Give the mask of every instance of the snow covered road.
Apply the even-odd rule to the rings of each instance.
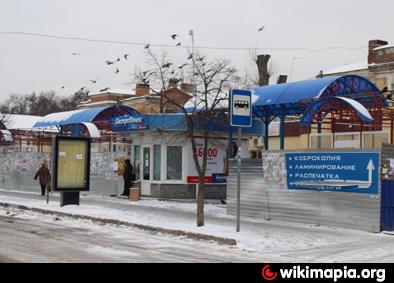
[[[59,200],[57,196],[52,196],[50,204],[46,204],[45,199],[37,194],[14,192],[0,190],[0,202],[59,212],[96,217],[104,219],[116,219],[130,223],[149,225],[160,228],[175,229],[184,231],[235,239],[237,243],[236,247],[222,246],[204,241],[199,241],[171,236],[159,236],[130,228],[107,225],[103,226],[91,223],[89,227],[85,227],[87,221],[68,223],[67,219],[49,224],[54,225],[51,229],[68,229],[61,238],[60,245],[68,245],[73,249],[81,236],[82,243],[89,244],[88,248],[78,247],[83,251],[88,251],[90,256],[81,257],[80,260],[94,261],[102,259],[138,261],[144,257],[122,257],[119,253],[127,251],[128,243],[133,247],[140,245],[147,251],[151,246],[155,252],[158,245],[159,251],[163,240],[166,252],[162,252],[163,258],[151,256],[144,259],[155,261],[219,261],[284,262],[394,262],[394,235],[371,233],[349,229],[253,219],[241,217],[241,233],[235,233],[235,217],[226,215],[226,208],[221,204],[206,204],[206,222],[204,227],[195,227],[195,203],[163,201],[147,199],[134,203],[124,199],[81,196],[81,206],[73,206],[59,207]],[[0,257],[13,258],[3,251],[3,241],[14,241],[5,237],[0,227]],[[87,231],[82,234],[72,227],[79,227],[80,223]],[[19,241],[7,242],[11,252],[13,244],[17,247]],[[68,243],[68,232],[73,236]],[[167,255],[176,252],[177,256],[172,257]],[[136,253],[135,248],[130,249],[130,253]],[[44,218],[38,217],[38,224]],[[102,252],[107,251],[107,255],[103,257]],[[27,233],[23,236],[28,241]],[[14,233],[8,233],[10,238]],[[103,238],[103,245],[99,245]],[[18,231],[18,227],[13,227]]]
[[[262,261],[258,254],[245,252],[230,246],[201,241],[155,234],[126,227],[111,225],[100,225],[84,220],[78,220],[67,218],[58,218],[53,216],[15,209],[8,209],[0,208],[0,262],[257,262]]]

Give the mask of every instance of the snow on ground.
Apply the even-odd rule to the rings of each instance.
[[[27,262],[261,262],[260,254],[242,251],[232,246],[221,245],[207,241],[201,241],[180,236],[175,236],[143,231],[133,228],[120,225],[94,223],[89,220],[77,219],[66,217],[58,217],[31,211],[20,210],[15,208],[0,208],[0,220],[4,221],[0,227],[0,243],[0,261],[10,262],[14,261]],[[12,234],[12,238],[6,236]]]
[[[196,204],[191,202],[162,201],[150,199],[145,199],[138,202],[131,202],[125,199],[91,196],[81,196],[81,206],[71,206],[59,207],[59,199],[54,199],[47,205],[44,198],[39,198],[29,194],[7,193],[0,192],[0,202],[4,202],[57,211],[109,219],[116,219],[133,223],[171,229],[175,229],[236,239],[238,249],[265,254],[271,254],[283,256],[292,261],[318,260],[331,261],[361,261],[370,259],[377,262],[382,258],[394,261],[394,252],[391,247],[394,246],[394,239],[393,235],[375,234],[361,231],[339,228],[272,221],[254,220],[242,218],[240,234],[235,232],[235,222],[234,217],[226,215],[226,209],[224,205],[212,204],[206,204],[206,222],[204,227],[196,227],[195,212]]]

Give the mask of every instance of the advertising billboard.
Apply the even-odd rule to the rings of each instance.
[[[54,146],[53,157],[54,163],[52,175],[52,186],[55,191],[67,192],[78,191],[88,191],[90,183],[90,138],[66,137],[58,136],[54,138]]]

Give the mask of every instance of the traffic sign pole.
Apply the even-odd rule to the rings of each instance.
[[[242,128],[240,127],[238,127],[238,149],[237,156],[238,154],[237,167],[237,221],[236,232],[239,232],[240,230],[240,206],[241,186],[241,144]]]
[[[242,142],[242,127],[252,127],[252,101],[251,99],[252,95],[251,91],[234,89],[230,93],[229,103],[230,113],[230,125],[234,127],[238,127],[238,141],[237,164],[237,203],[236,226],[236,232],[240,232],[240,213],[241,205],[240,201],[241,193],[241,164]]]

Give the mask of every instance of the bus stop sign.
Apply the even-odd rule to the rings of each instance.
[[[251,100],[251,91],[245,90],[233,89],[230,93],[230,120],[231,126],[236,127],[252,127],[252,114],[251,107],[252,109]]]

